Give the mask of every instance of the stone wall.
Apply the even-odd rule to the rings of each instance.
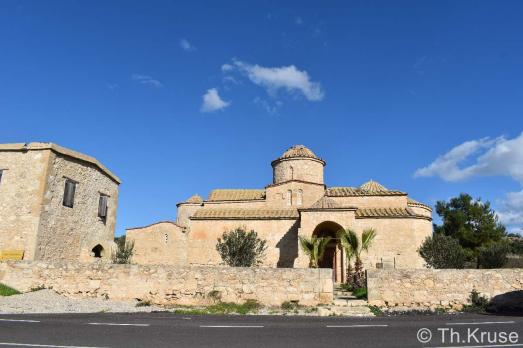
[[[26,261],[0,263],[0,282],[19,290],[26,291],[41,286],[51,288],[61,294],[73,297],[96,297],[120,300],[133,299],[149,300],[155,304],[204,305],[213,302],[208,293],[212,291],[220,291],[222,301],[241,303],[249,299],[254,299],[265,305],[280,306],[283,301],[297,301],[304,305],[330,304],[333,299],[333,286],[330,269],[287,269],[265,268],[239,268],[212,266],[175,267],[166,265],[158,266],[116,265],[99,262],[90,264],[74,263],[60,263],[54,264]]]
[[[488,270],[482,269],[452,270],[448,269],[442,270],[423,269],[417,270],[410,269],[408,270],[368,270],[368,300],[371,305],[394,307],[460,307],[468,302],[471,291],[474,289],[489,298],[504,293],[523,289],[523,269],[492,269]]]
[[[114,235],[118,197],[118,183],[102,172],[92,164],[71,157],[53,153],[51,156],[50,165],[42,207],[35,259],[40,260],[81,260],[87,262],[92,261],[90,254],[92,248],[99,244],[103,247],[102,257],[110,258]],[[77,182],[74,200],[74,206],[70,208],[63,205],[63,199],[65,182],[68,178]],[[106,219],[98,218],[98,210],[99,198],[101,194],[108,195],[108,210]]]

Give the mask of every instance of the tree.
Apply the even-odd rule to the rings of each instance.
[[[503,241],[479,248],[478,263],[481,268],[502,268],[506,264],[508,260],[507,255],[510,251],[510,247],[508,243]]]
[[[130,264],[132,257],[134,253],[134,241],[126,241],[126,236],[116,237],[114,240],[116,244],[116,250],[113,251],[111,257],[113,263],[118,264]]]
[[[436,234],[439,233],[455,238],[463,248],[469,260],[475,260],[479,268],[478,257],[480,248],[487,245],[500,241],[506,234],[505,227],[499,222],[495,211],[491,209],[489,201],[483,202],[479,199],[475,200],[468,194],[463,193],[458,197],[452,198],[449,202],[443,201],[438,201],[436,205],[436,212],[442,218],[443,222],[442,226],[434,225]]]
[[[363,264],[361,259],[361,255],[363,251],[369,252],[368,251],[376,235],[376,230],[372,229],[367,229],[362,232],[361,243],[357,235],[352,229],[340,230],[338,233],[338,237],[347,257],[347,282],[351,285],[356,288],[362,287],[364,284],[364,275]],[[354,257],[355,261],[354,266],[354,272],[352,269],[351,261]]]
[[[299,236],[300,245],[305,254],[309,256],[309,266],[313,268],[318,268],[320,262],[323,258],[325,251],[326,247],[331,240],[331,237],[326,237],[320,238],[313,236],[309,239],[303,236]]]
[[[266,241],[260,239],[254,230],[247,232],[245,227],[237,227],[236,229],[223,233],[222,238],[218,238],[216,248],[224,262],[231,267],[250,267],[258,265],[262,262],[267,248]]]
[[[438,269],[453,268],[461,269],[464,268],[465,258],[465,253],[459,242],[455,238],[438,233],[437,233],[432,236],[427,237],[418,251],[420,255],[426,262],[427,266]]]

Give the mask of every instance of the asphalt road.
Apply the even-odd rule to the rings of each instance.
[[[515,317],[476,315],[413,315],[393,317],[359,318],[279,316],[188,316],[165,313],[116,314],[101,313],[97,314],[23,315],[0,315],[0,347],[54,347],[58,348],[83,347],[243,347],[428,347],[523,347],[523,317]],[[430,329],[431,340],[423,345],[417,337],[419,331],[421,340],[429,338],[428,331],[420,329]]]

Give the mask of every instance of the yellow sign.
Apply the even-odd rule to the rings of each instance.
[[[0,261],[17,260],[21,260],[23,259],[24,251],[25,250],[0,250]]]

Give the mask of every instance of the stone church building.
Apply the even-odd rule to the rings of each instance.
[[[101,259],[110,259],[114,236],[120,179],[93,157],[50,143],[34,143],[0,144],[0,260],[14,259],[55,261],[60,260],[90,262]]]
[[[324,181],[324,168],[327,163],[305,146],[299,145],[292,147],[271,163],[273,170],[273,182],[262,189],[217,189],[212,191],[206,200],[195,194],[186,201],[177,204],[177,221],[161,221],[149,226],[127,229],[127,239],[135,241],[134,263],[145,264],[204,265],[222,263],[216,248],[217,239],[225,232],[240,226],[255,230],[261,238],[266,240],[268,245],[264,265],[272,267],[308,267],[308,257],[299,249],[298,236],[335,236],[339,229],[350,228],[359,233],[368,228],[374,228],[377,233],[374,243],[364,260],[366,267],[415,268],[423,267],[423,261],[416,251],[426,237],[432,234],[431,207],[410,198],[405,192],[388,189],[372,180],[358,187],[327,187]],[[334,238],[328,247],[320,266],[334,269],[335,281],[342,281],[346,260],[338,241]]]

